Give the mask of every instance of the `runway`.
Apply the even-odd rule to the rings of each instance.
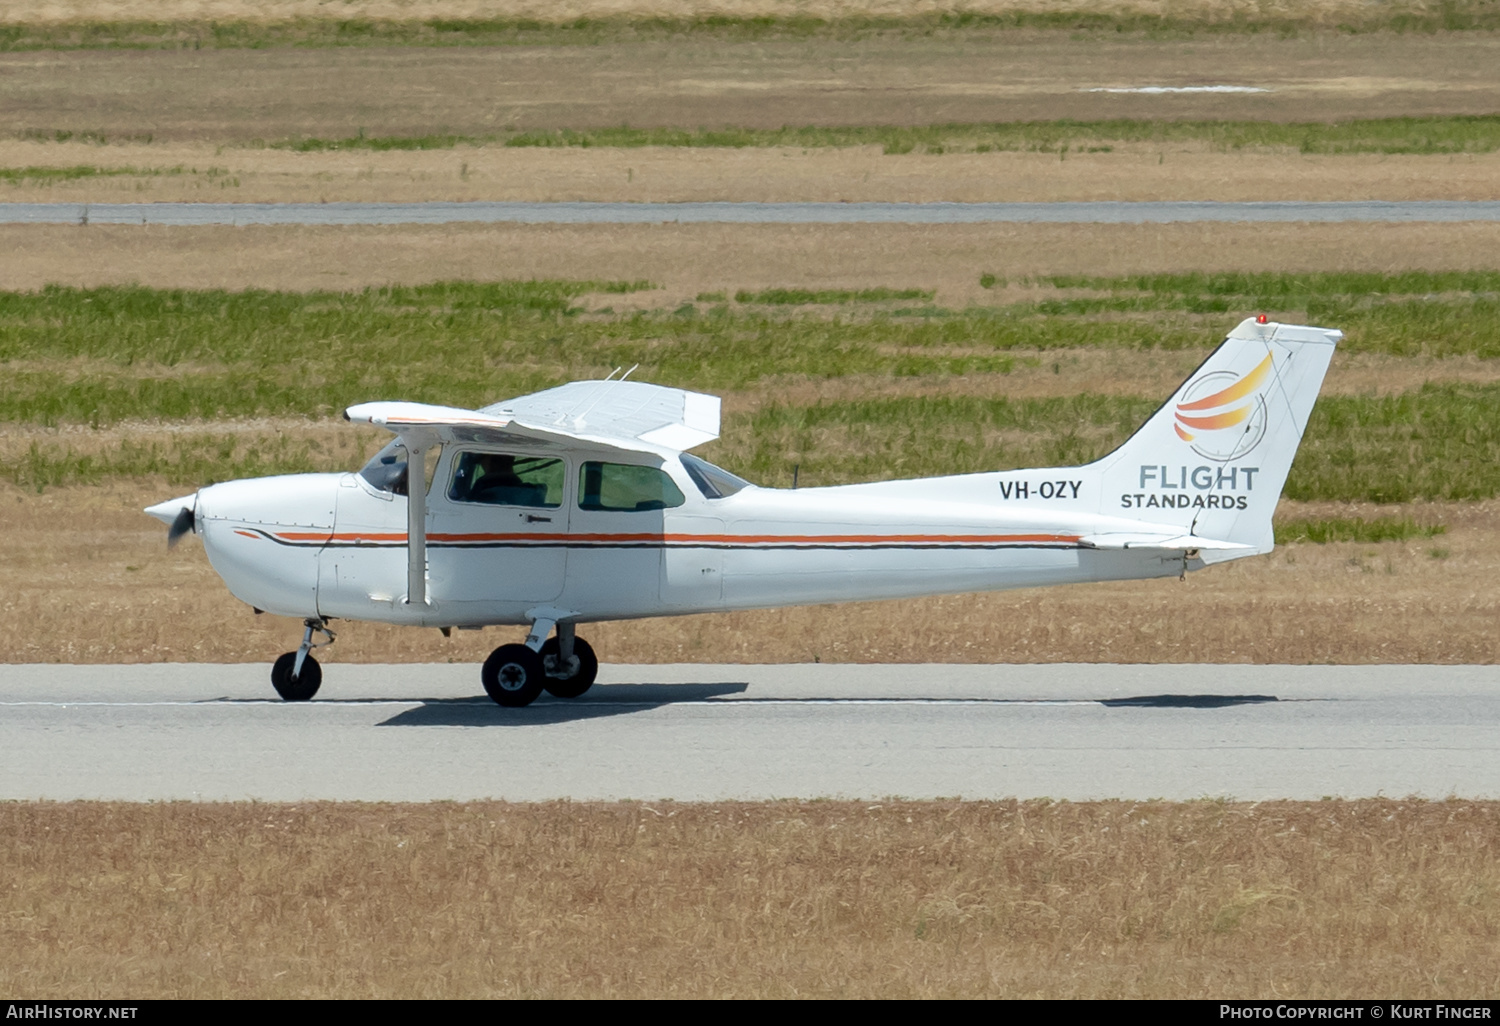
[[[629,799],[660,800],[929,797],[1096,799],[1399,797],[1500,798],[1500,667],[1487,666],[733,665],[606,666],[593,690],[577,701],[544,698],[525,710],[503,710],[482,695],[475,665],[327,665],[319,698],[301,705],[274,700],[264,665],[167,664],[115,666],[0,666],[0,799],[239,800]]]
[[[477,223],[583,224],[684,223],[830,224],[847,223],[929,224],[1040,223],[1134,224],[1192,222],[1500,222],[1500,201],[1280,202],[1070,202],[1048,203],[733,203],[517,202],[327,203],[0,203],[0,224],[112,224],[178,226],[233,225],[371,225]]]

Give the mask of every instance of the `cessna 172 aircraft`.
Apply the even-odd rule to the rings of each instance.
[[[1176,575],[1273,549],[1272,514],[1341,332],[1267,322],[1263,316],[1243,322],[1140,429],[1115,452],[1087,466],[1020,470],[793,490],[757,487],[686,452],[719,436],[719,398],[624,379],[577,382],[473,411],[407,402],[369,402],[345,410],[347,420],[381,426],[396,435],[359,473],[305,474],[220,483],[145,510],[170,525],[169,543],[192,530],[231,592],[253,608],[305,620],[302,645],[274,662],[271,683],[285,700],[310,700],[322,679],[312,648],[332,642],[329,620],[347,618],[444,629],[529,624],[526,641],[497,647],[481,669],[484,688],[502,706],[527,706],[545,689],[558,697],[577,697],[593,684],[599,662],[576,625],[606,620]]]

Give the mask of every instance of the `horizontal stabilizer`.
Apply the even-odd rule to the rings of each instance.
[[[1158,550],[1175,552],[1193,550],[1252,550],[1254,546],[1247,544],[1188,535],[1170,535],[1110,533],[1081,537],[1078,543],[1084,547],[1105,550]]]

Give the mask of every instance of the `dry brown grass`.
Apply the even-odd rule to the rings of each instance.
[[[380,227],[213,227],[190,229],[120,226],[0,226],[0,288],[28,290],[52,283],[82,286],[133,282],[167,288],[353,289],[373,285],[451,280],[559,279],[652,280],[665,288],[650,303],[691,301],[699,292],[778,287],[859,289],[877,287],[937,289],[937,302],[950,307],[993,300],[977,281],[984,270],[1009,278],[1061,274],[1114,275],[1184,271],[1486,270],[1500,265],[1500,224],[1200,224],[1161,225],[472,225]]]
[[[757,804],[130,805],[93,803],[0,805],[0,874],[7,882],[6,914],[0,918],[0,990],[15,998],[552,997],[679,997],[1488,998],[1500,987],[1500,804],[1372,800],[1316,803],[780,802]]]
[[[1500,503],[1379,507],[1283,507],[1308,516],[1405,516],[1448,525],[1449,533],[1430,541],[1284,546],[1271,556],[1218,567],[1177,580],[1126,582],[1003,593],[591,625],[584,631],[606,662],[986,662],[1492,663],[1500,659],[1500,642],[1492,628],[1500,609]],[[300,627],[292,621],[254,614],[226,592],[194,538],[168,553],[163,528],[138,510],[183,490],[148,481],[107,487],[55,489],[41,495],[0,488],[0,527],[10,542],[0,553],[1,662],[269,661],[293,645]],[[519,632],[505,628],[444,638],[437,632],[348,622],[327,659],[352,662],[481,661],[490,650]]]
[[[431,201],[800,202],[1005,202],[1218,200],[1489,200],[1500,198],[1500,154],[1437,156],[1377,155],[1320,156],[1288,153],[1219,153],[1196,145],[1118,145],[1110,153],[1021,153],[885,155],[876,145],[851,149],[527,148],[464,145],[448,150],[295,152],[290,150],[229,148],[199,143],[95,145],[11,140],[0,142],[0,168],[96,167],[122,173],[58,181],[35,178],[0,182],[0,202],[410,202]]]
[[[747,44],[711,39],[652,39],[581,47],[429,48],[14,52],[1,54],[0,135],[59,131],[103,133],[107,137],[223,143],[303,137],[483,135],[512,128],[701,127],[823,126],[1126,118],[1317,120],[1408,115],[1489,114],[1500,108],[1500,35],[1485,33],[1394,35],[1214,35],[1161,39],[1112,33],[1076,38],[1065,32],[1014,32],[975,41],[947,35],[856,39],[783,39]],[[1259,85],[1272,91],[1258,94],[1112,94],[1087,91],[1094,87],[1207,84]]]
[[[1083,12],[1098,14],[1167,16],[1211,22],[1249,17],[1295,18],[1332,23],[1366,14],[1368,5],[1360,0],[1021,0],[345,0],[334,6],[323,0],[45,0],[0,8],[0,23],[42,24],[123,21],[185,22],[319,20],[523,19],[560,24],[582,18],[654,18],[688,20],[710,17],[760,17],[837,19],[850,17],[903,18],[940,13],[990,14]],[[1385,5],[1395,10],[1427,13],[1441,8],[1435,0],[1406,0]]]

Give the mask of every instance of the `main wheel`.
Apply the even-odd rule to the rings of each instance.
[[[494,650],[483,665],[482,680],[486,691],[497,704],[509,707],[522,707],[531,704],[542,692],[546,679],[541,656],[523,644],[507,644]]]
[[[546,677],[544,686],[549,693],[560,698],[576,698],[585,693],[595,681],[598,671],[598,660],[591,646],[581,638],[574,638],[572,666],[567,667],[561,666],[559,659],[560,644],[554,636],[545,642],[541,651]]]
[[[305,656],[300,675],[293,679],[292,673],[296,658],[296,652],[288,652],[277,658],[271,670],[271,680],[274,688],[281,698],[288,701],[307,701],[314,697],[320,687],[322,674],[320,664],[311,654]]]

